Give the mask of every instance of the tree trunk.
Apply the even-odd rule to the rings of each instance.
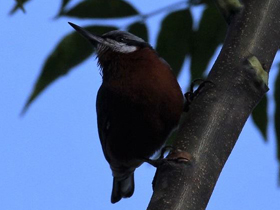
[[[243,6],[231,16],[227,36],[222,49],[207,79],[213,83],[206,83],[202,91],[192,103],[189,110],[185,116],[173,146],[174,155],[178,157],[186,153],[188,161],[176,158],[165,161],[158,167],[154,182],[154,193],[147,210],[204,210],[207,205],[221,171],[232,150],[247,119],[255,107],[267,91],[267,77],[275,55],[280,45],[280,0],[242,0]],[[179,154],[180,149],[183,153]]]

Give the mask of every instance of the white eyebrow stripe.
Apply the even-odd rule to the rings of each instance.
[[[116,40],[110,39],[106,39],[106,43],[105,41],[104,44],[111,48],[113,50],[117,52],[125,53],[129,53],[133,52],[137,50],[137,47],[135,46],[131,46],[125,44],[125,43],[114,41]]]

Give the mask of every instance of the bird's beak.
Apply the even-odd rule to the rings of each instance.
[[[96,46],[98,43],[103,44],[107,45],[106,44],[106,42],[101,36],[95,35],[86,30],[81,27],[70,22],[68,22],[76,31],[88,40],[96,47]]]

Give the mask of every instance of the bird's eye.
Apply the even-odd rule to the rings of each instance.
[[[124,37],[123,37],[118,37],[118,40],[116,41],[123,42],[126,40]]]

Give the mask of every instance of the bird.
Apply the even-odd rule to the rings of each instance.
[[[162,58],[158,54],[150,45],[141,38],[126,31],[114,30],[101,35],[94,34],[79,26],[69,22],[72,27],[95,47],[99,66],[101,70],[102,79],[102,83],[98,91],[96,102],[97,121],[99,137],[104,155],[111,168],[113,177],[113,184],[111,198],[111,203],[115,203],[119,201],[123,198],[127,198],[132,196],[134,192],[134,171],[145,161],[162,148],[166,140],[170,134],[178,125],[183,110],[184,98],[180,87],[175,77],[169,64]]]

